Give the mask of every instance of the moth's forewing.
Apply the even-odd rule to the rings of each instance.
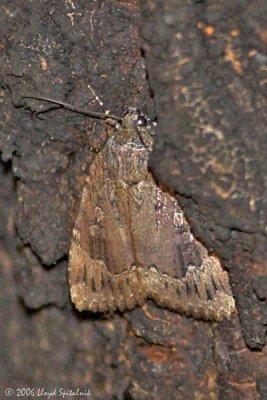
[[[204,248],[193,237],[174,196],[160,187],[148,169],[149,148],[145,147],[135,129],[131,128],[118,130],[108,141],[101,152],[97,156],[91,168],[83,190],[80,207],[73,232],[69,262],[69,275],[71,298],[78,310],[88,310],[96,312],[131,309],[137,305],[142,305],[147,297],[153,299],[159,306],[201,318],[220,320],[231,315],[235,307],[226,272],[223,271],[218,260],[213,257],[208,257]]]
[[[138,274],[132,271],[135,261],[134,250],[132,244],[132,236],[129,206],[129,188],[131,177],[137,182],[140,176],[135,176],[136,171],[134,165],[137,159],[133,157],[130,132],[122,129],[116,136],[110,138],[101,152],[97,156],[91,168],[83,190],[80,207],[74,227],[69,260],[69,275],[71,295],[73,302],[79,310],[104,311],[131,308],[144,302],[145,294],[142,288],[142,283],[138,279]],[[147,160],[146,151],[140,144],[136,149],[141,151],[141,156],[145,156],[145,164]],[[138,156],[139,169],[143,161]],[[134,133],[133,138],[138,140]]]

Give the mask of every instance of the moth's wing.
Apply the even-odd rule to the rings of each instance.
[[[208,257],[206,251],[193,237],[174,196],[159,187],[147,169],[148,152],[140,144],[136,146],[134,138],[125,138],[121,132],[117,139],[120,143],[111,140],[97,157],[92,167],[83,191],[80,207],[74,229],[70,252],[69,273],[71,297],[77,309],[103,312],[118,309],[122,311],[143,303],[146,298],[151,298],[160,306],[201,318],[219,320],[229,316],[235,309],[234,302],[228,280],[227,273],[223,271],[218,260],[213,257]]]
[[[178,204],[175,196],[164,190],[156,183],[151,173],[149,173],[145,180],[141,180],[138,184],[129,187],[128,204],[131,222],[132,241],[137,260],[138,265],[147,267],[152,266],[158,266],[160,273],[164,273],[176,278],[182,278],[185,274],[189,265],[193,265],[200,266],[203,259],[207,254],[205,248],[198,243],[193,237],[188,224],[184,217],[183,213]]]
[[[103,312],[118,309],[123,310],[144,303],[145,295],[138,273],[134,267],[134,256],[131,241],[131,227],[129,219],[128,188],[127,184],[120,180],[121,168],[123,168],[123,160],[118,171],[114,171],[112,164],[117,156],[109,153],[110,148],[107,144],[95,159],[83,190],[80,206],[74,228],[69,258],[69,278],[71,297],[77,309]]]
[[[142,266],[141,275],[146,296],[152,299],[160,306],[200,318],[220,320],[231,315],[236,308],[228,280],[227,272],[223,271],[218,259],[214,257],[208,257],[206,250],[191,234],[190,229],[174,196],[168,192],[161,189],[155,182],[151,173],[148,178],[129,189],[129,210],[131,218],[133,252],[138,256],[138,265]]]

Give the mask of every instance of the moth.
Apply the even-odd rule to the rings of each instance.
[[[69,283],[72,302],[79,311],[104,312],[130,310],[137,306],[142,306],[147,299],[153,300],[158,306],[193,317],[220,321],[225,318],[229,318],[235,310],[235,304],[229,283],[227,272],[223,270],[217,257],[208,255],[206,250],[193,236],[174,195],[156,181],[148,166],[148,160],[153,144],[153,128],[144,115],[135,109],[129,110],[122,119],[113,115],[90,112],[50,98],[31,96],[22,96],[51,102],[92,117],[101,118],[116,122],[116,130],[95,158],[83,189],[80,205],[73,231],[69,255]]]

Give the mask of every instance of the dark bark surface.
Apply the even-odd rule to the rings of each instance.
[[[0,3],[1,126],[0,145],[2,161],[0,177],[1,332],[1,358],[0,387],[2,399],[7,387],[15,388],[91,390],[93,399],[265,399],[267,395],[267,351],[265,346],[267,317],[266,227],[266,45],[267,41],[266,24],[267,6],[265,0],[205,1],[174,0],[162,1],[59,1],[17,1]],[[229,321],[206,323],[158,308],[151,302],[130,312],[111,316],[77,313],[70,304],[67,279],[67,258],[72,229],[84,181],[90,165],[107,136],[105,124],[46,103],[21,99],[21,93],[41,94],[98,111],[108,110],[120,116],[129,106],[137,106],[148,114],[153,114],[153,96],[158,120],[156,146],[151,158],[151,167],[156,177],[176,191],[194,233],[209,250],[219,255],[229,274],[237,304],[237,314]]]

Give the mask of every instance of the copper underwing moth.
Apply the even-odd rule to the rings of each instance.
[[[71,299],[77,309],[98,312],[122,311],[143,305],[146,299],[151,299],[159,306],[193,317],[219,321],[230,316],[235,310],[235,304],[229,283],[227,272],[223,270],[217,257],[208,255],[206,250],[193,236],[174,195],[156,182],[148,167],[148,159],[153,143],[153,130],[139,111],[132,109],[121,118],[108,114],[101,114],[88,111],[49,98],[30,96],[22,96],[51,102],[92,117],[101,118],[120,122],[114,134],[108,139],[100,153],[96,155],[83,189],[80,205],[73,232],[69,255],[69,280]]]

